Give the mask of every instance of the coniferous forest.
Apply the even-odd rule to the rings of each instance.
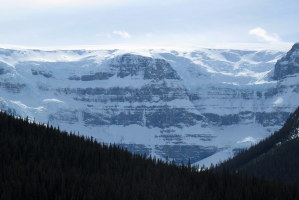
[[[7,200],[14,199],[37,199],[50,200],[54,199],[69,200],[76,199],[80,200],[89,199],[127,199],[132,200],[145,199],[181,199],[185,200],[192,199],[227,199],[231,200],[236,199],[250,200],[269,199],[273,200],[280,199],[299,199],[298,187],[296,187],[249,176],[242,176],[224,170],[215,174],[212,170],[199,171],[189,166],[177,166],[173,164],[167,164],[162,161],[140,155],[134,155],[125,150],[112,145],[108,146],[99,143],[93,139],[62,132],[56,128],[30,122],[26,119],[13,117],[4,113],[0,113],[0,199]]]

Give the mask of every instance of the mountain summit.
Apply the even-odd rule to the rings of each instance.
[[[280,80],[287,77],[288,76],[296,74],[294,73],[299,73],[299,43],[295,43],[297,44],[294,44],[290,51],[284,57],[279,60],[275,66],[274,75],[273,79],[274,78],[276,80]]]

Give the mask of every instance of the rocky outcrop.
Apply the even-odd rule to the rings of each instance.
[[[291,50],[281,59],[277,62],[275,66],[273,79],[276,80],[280,80],[285,78],[288,76],[295,75],[293,74],[299,73],[299,43],[295,43],[297,44],[294,44]]]
[[[165,79],[174,79],[179,80],[180,78],[176,71],[171,67],[169,63],[162,59],[153,59],[153,58],[136,55],[130,54],[124,54],[112,60],[110,64],[112,71],[116,72],[117,76],[118,77],[123,78],[129,76],[140,76],[144,79],[164,80]]]
[[[33,69],[31,71],[33,76],[34,75],[41,75],[45,77],[46,78],[52,78],[53,77],[52,72],[49,71],[49,72],[41,70],[37,70]]]
[[[163,84],[151,84],[140,87],[142,88],[124,87],[120,87],[102,88],[98,87],[90,88],[92,87],[86,88],[57,88],[56,91],[60,94],[68,95],[72,95],[74,100],[78,101],[95,102],[131,102],[129,103],[136,102],[157,102],[161,101],[166,102],[178,99],[188,99],[187,92],[184,88],[176,87],[170,87],[162,83]]]

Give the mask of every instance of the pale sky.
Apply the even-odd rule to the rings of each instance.
[[[292,43],[299,42],[299,0],[171,0],[0,0],[0,45],[9,45],[39,47],[87,46],[136,46],[145,48],[169,46],[180,46],[228,48],[252,48],[261,47],[273,49],[288,49]]]

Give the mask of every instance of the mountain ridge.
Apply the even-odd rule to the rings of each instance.
[[[9,71],[0,75],[1,97],[1,109],[22,116],[28,116],[41,122],[51,124],[70,131],[76,131],[91,136],[103,142],[120,144],[135,152],[146,153],[164,159],[173,159],[178,163],[187,162],[188,158],[194,163],[218,153],[224,152],[223,159],[232,156],[237,149],[245,148],[265,137],[282,125],[289,114],[297,107],[294,103],[287,100],[289,91],[294,90],[293,86],[289,82],[283,83],[273,80],[268,77],[277,60],[283,56],[284,52],[266,51],[253,51],[204,49],[195,51],[186,52],[159,50],[144,50],[139,52],[119,50],[79,51],[0,50],[0,61],[7,64],[1,68],[3,72]],[[219,158],[215,158],[212,162],[217,162]]]
[[[278,61],[275,66],[274,74],[273,78],[276,80],[279,80],[287,77],[288,76],[293,75],[297,73],[299,73],[299,43],[295,43],[297,44],[294,44],[289,52],[284,57],[279,60]]]

